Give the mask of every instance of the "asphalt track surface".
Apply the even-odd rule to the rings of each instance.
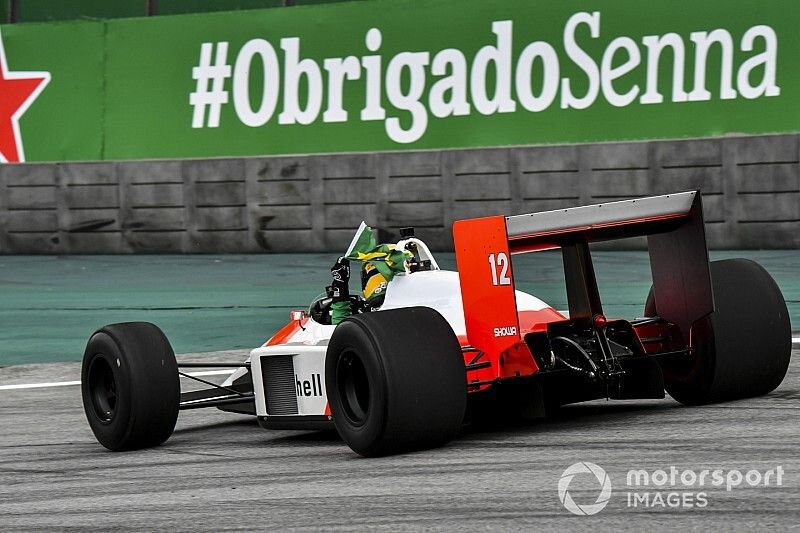
[[[766,397],[687,409],[670,400],[588,403],[565,407],[557,420],[482,431],[467,431],[445,448],[379,459],[360,459],[331,433],[264,431],[251,418],[210,409],[181,412],[175,434],[165,445],[150,450],[122,453],[108,452],[96,443],[84,418],[78,386],[0,390],[0,530],[98,529],[171,530],[281,529],[404,530],[647,530],[746,530],[778,531],[798,528],[800,521],[800,345],[794,344],[793,361],[783,385]],[[707,507],[627,507],[626,471],[633,469],[670,469],[700,471],[704,469],[783,470],[781,486],[742,487],[666,488],[659,492],[706,492]],[[575,516],[567,512],[558,498],[557,482],[568,465],[588,460],[607,470],[613,490],[608,506],[594,516]],[[0,384],[78,380],[79,366],[74,363],[42,365],[18,365],[0,369]],[[568,488],[576,503],[594,503],[600,484],[583,473]],[[243,355],[244,351],[191,358],[229,359]]]

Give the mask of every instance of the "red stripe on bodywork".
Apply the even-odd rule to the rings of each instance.
[[[263,346],[270,346],[282,344],[286,342],[305,325],[308,319],[304,319],[300,321],[292,321],[287,324],[272,336]]]

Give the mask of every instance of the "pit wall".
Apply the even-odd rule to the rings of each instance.
[[[434,249],[452,250],[451,226],[454,220],[482,216],[533,212],[699,188],[702,193],[710,248],[800,248],[800,134],[686,140],[476,149],[165,161],[142,161],[0,165],[0,253],[211,253],[325,251],[343,251],[361,220],[389,230],[411,225]]]

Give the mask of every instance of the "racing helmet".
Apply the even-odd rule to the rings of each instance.
[[[386,279],[373,264],[369,262],[365,262],[362,271],[361,281],[362,283],[362,294],[364,299],[371,307],[376,308],[381,306],[385,298],[385,294],[388,284]]]

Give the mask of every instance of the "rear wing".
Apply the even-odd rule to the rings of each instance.
[[[659,316],[679,326],[687,345],[691,324],[713,312],[713,300],[703,219],[701,194],[697,190],[679,193],[513,216],[498,216],[457,221],[453,229],[457,265],[459,271],[467,334],[470,344],[483,351],[502,352],[520,340],[511,255],[560,248],[562,252],[570,318],[590,322],[593,316],[603,313],[588,243],[647,235],[654,291]]]

